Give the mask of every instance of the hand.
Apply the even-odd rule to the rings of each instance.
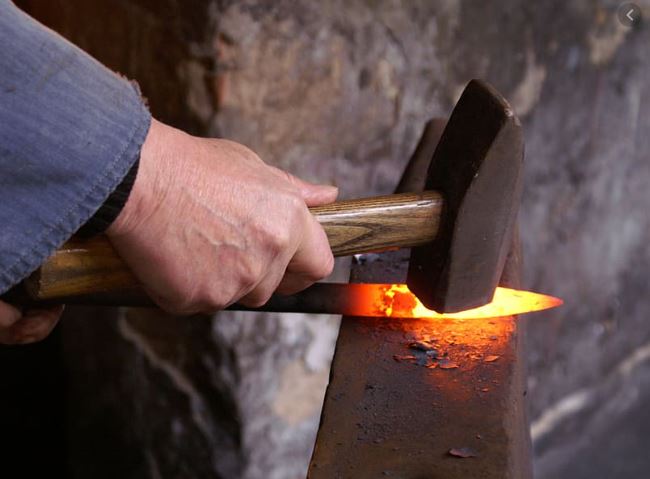
[[[236,302],[252,307],[262,306],[275,290],[286,295],[296,292],[332,273],[333,259],[326,235],[307,207],[333,202],[337,195],[337,188],[310,184],[266,164],[252,151],[232,141],[193,137],[154,120],[142,149],[138,174],[129,199],[123,210],[107,231],[110,240],[155,302],[165,310],[178,314],[216,311]]]
[[[54,328],[61,316],[64,306],[56,306],[47,308],[35,309],[30,309],[23,312],[7,303],[0,301],[0,343],[9,345],[18,344],[26,344],[36,342],[45,338]]]

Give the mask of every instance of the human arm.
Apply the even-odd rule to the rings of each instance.
[[[0,95],[0,294],[31,273],[48,256],[90,218],[122,180],[136,160],[150,124],[150,116],[136,86],[107,69],[75,46],[31,18],[6,0],[0,0]],[[40,339],[51,330],[61,312],[61,308],[23,311],[2,302],[0,306],[0,342],[19,343]]]
[[[106,231],[120,253],[160,305],[173,312],[213,311],[238,299],[253,305],[262,302],[277,284],[284,293],[294,291],[329,272],[331,257],[323,233],[308,214],[306,205],[332,201],[337,194],[334,188],[309,185],[262,163],[250,150],[223,140],[195,138],[155,122],[160,128],[149,128],[150,117],[136,89],[54,33],[35,22],[6,1],[0,0],[0,36],[5,35],[7,49],[0,54],[0,146],[0,221],[4,225],[0,237],[0,294],[24,278],[95,213],[140,155],[141,168],[130,199],[116,223]],[[18,334],[17,310],[4,307],[13,337],[33,340],[32,334]],[[235,240],[236,232],[223,227],[230,224],[241,228],[239,249]],[[151,149],[146,144],[167,145]]]

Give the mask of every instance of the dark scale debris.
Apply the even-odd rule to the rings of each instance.
[[[423,341],[414,341],[409,344],[409,348],[412,349],[421,351],[425,352],[436,351],[435,347],[428,343]]]
[[[447,452],[452,456],[460,458],[468,458],[477,457],[478,453],[473,449],[469,447],[463,447],[459,448],[452,448]]]
[[[423,340],[415,340],[411,337],[406,338],[410,340],[405,344],[413,354],[393,355],[394,360],[400,362],[406,362],[431,369],[438,368],[446,370],[460,368],[459,364],[455,361],[450,360],[448,351],[440,351],[439,344],[435,344],[431,339]],[[483,356],[483,354],[472,349],[460,354],[469,359],[486,362],[494,362],[500,358],[496,355],[491,355]],[[454,343],[448,341],[450,345]]]
[[[398,355],[396,354],[392,356],[394,360],[399,362],[408,361],[415,361],[417,358],[415,356],[411,355]]]
[[[447,359],[442,359],[444,360],[439,361],[439,367],[442,369],[454,369],[459,367],[458,364],[452,361]]]
[[[412,341],[407,344],[408,348],[415,353],[411,355],[393,355],[394,359],[399,362],[408,362],[431,369],[438,367],[442,369],[451,369],[458,368],[458,364],[450,360],[447,352],[440,352],[436,345],[432,344],[428,339],[424,341],[420,340]]]
[[[431,362],[431,358],[425,355],[421,355],[421,356],[417,358],[417,365],[420,366],[428,366]]]

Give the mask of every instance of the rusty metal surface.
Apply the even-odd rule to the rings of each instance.
[[[523,479],[531,477],[530,440],[525,409],[525,362],[523,358],[524,321],[513,317],[475,320],[401,320],[343,317],[321,417],[321,422],[308,473],[309,479],[356,479],[390,477],[402,479],[507,478]],[[377,260],[353,265],[351,282],[404,282],[409,259],[408,250],[382,254]],[[519,282],[520,258],[519,241],[515,239],[504,269],[501,285],[517,287]],[[422,177],[416,168],[410,168],[400,184],[413,186]],[[427,352],[410,347],[417,340],[436,350],[436,359],[427,358]],[[450,450],[468,448],[476,457],[461,458],[451,455]],[[443,122],[429,123],[428,142],[435,142],[434,127],[440,133]]]
[[[311,479],[396,477],[405,479],[444,478],[522,478],[530,476],[529,442],[524,406],[524,366],[521,356],[522,329],[520,321],[513,317],[472,320],[412,320],[396,321],[384,318],[347,318],[342,323],[309,475]],[[354,280],[375,281],[383,266],[394,269],[395,263],[376,261],[371,265],[355,266]],[[437,361],[437,367],[425,367],[425,353],[408,347],[415,341],[428,341],[447,362]],[[478,456],[469,458],[452,457],[449,453],[451,448],[472,448]],[[401,359],[415,355],[415,360]]]

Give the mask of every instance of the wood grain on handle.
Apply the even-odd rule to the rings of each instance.
[[[442,196],[434,190],[418,194],[410,193],[343,201],[324,206],[309,208],[312,213],[322,225],[327,235],[334,255],[341,256],[405,247],[413,247],[432,241],[436,236],[443,204]],[[142,296],[138,281],[118,255],[106,237],[102,236],[86,240],[71,239],[58,250],[33,274],[22,284],[32,300],[43,301],[87,297],[90,304],[94,295],[106,298],[108,294],[115,298],[115,305],[131,303],[130,298]],[[124,297],[124,303],[119,302]]]
[[[403,247],[412,247],[431,242],[436,237],[442,206],[442,197],[438,192],[429,191],[418,194],[410,193],[343,201],[324,206],[309,208],[325,230],[334,256],[343,256]]]

